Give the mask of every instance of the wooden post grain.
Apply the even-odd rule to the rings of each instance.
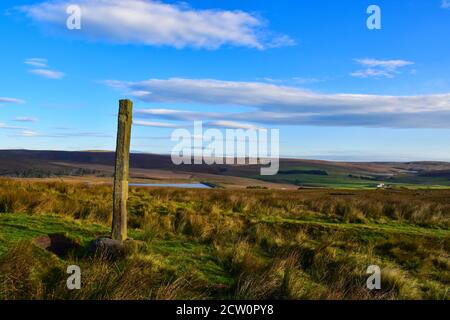
[[[119,100],[119,106],[118,125],[116,151],[115,162],[114,190],[113,193],[113,210],[112,233],[112,239],[115,240],[123,241],[127,239],[127,210],[128,188],[129,164],[130,143],[132,120],[132,100]]]

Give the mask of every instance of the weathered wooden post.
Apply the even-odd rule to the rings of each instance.
[[[132,120],[132,100],[120,100],[119,103],[118,126],[115,162],[114,190],[113,193],[113,210],[112,233],[112,239],[115,240],[123,241],[127,239],[127,210],[128,188],[129,164],[130,143]]]

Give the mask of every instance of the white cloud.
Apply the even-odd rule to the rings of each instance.
[[[42,68],[46,68],[48,67],[48,63],[47,59],[41,58],[29,58],[24,61],[25,64],[30,65],[34,67]]]
[[[294,77],[285,79],[280,79],[268,77],[265,77],[261,78],[257,78],[258,81],[262,81],[275,84],[285,84],[304,85],[313,84],[325,81],[325,78]]]
[[[363,66],[367,69],[358,70],[350,74],[355,77],[361,77],[365,78],[369,77],[380,78],[384,77],[387,78],[391,78],[400,73],[399,69],[410,65],[414,64],[414,62],[403,60],[388,60],[366,59],[357,59],[354,61]]]
[[[370,68],[367,68],[369,69],[354,71],[356,72],[351,73],[352,76],[357,77],[365,78],[372,77],[378,78],[383,77],[390,78],[394,77],[392,73],[385,70],[378,70]]]
[[[94,132],[75,132],[55,133],[51,133],[45,134],[32,131],[25,128],[22,128],[16,127],[16,129],[23,129],[23,131],[18,134],[14,135],[15,136],[24,137],[57,138],[67,138],[71,137],[82,138],[84,137],[89,138],[95,137],[100,138],[109,138],[113,137],[110,135]]]
[[[3,104],[11,103],[14,104],[21,104],[25,103],[25,101],[21,99],[13,98],[4,97],[0,97],[0,105]]]
[[[324,79],[314,78],[308,78],[298,77],[294,77],[293,80],[296,84],[302,85],[318,83],[324,81]]]
[[[206,125],[212,127],[219,127],[233,129],[248,129],[255,130],[261,127],[251,124],[238,122],[234,121],[220,120],[218,121],[212,121],[207,123]]]
[[[26,128],[16,126],[12,126],[8,125],[5,123],[0,122],[0,129],[5,129],[20,130],[21,130]]]
[[[208,105],[233,105],[253,107],[268,111],[313,113],[320,112],[360,113],[373,112],[410,112],[450,110],[450,104],[449,95],[399,96],[368,95],[360,94],[323,94],[298,88],[258,82],[238,82],[207,79],[193,79],[171,78],[166,80],[154,79],[138,82],[122,82],[122,86],[132,92],[137,90],[149,92],[137,98],[147,102],[174,103],[196,103]],[[166,109],[155,109],[151,112],[164,114],[169,111]],[[188,116],[189,111],[178,111]]]
[[[140,120],[133,120],[133,125],[140,126],[150,127],[165,128],[175,128],[179,127],[178,125],[170,123],[160,122],[156,122]]]
[[[261,124],[292,125],[326,125],[397,127],[450,127],[450,94],[402,96],[356,94],[343,93],[337,94],[327,94],[291,87],[258,82],[237,82],[206,79],[187,79],[173,78],[168,80],[154,79],[138,82],[127,82],[113,81],[114,87],[131,92],[139,91],[138,99],[151,103],[187,103],[220,106],[238,106],[249,107],[254,110],[237,113],[209,112],[200,112],[184,111],[160,108],[156,109],[142,109],[135,112],[142,118],[162,119],[174,121],[189,121],[200,120],[249,122]]]
[[[33,69],[29,71],[32,73],[41,76],[45,78],[52,79],[60,79],[64,77],[64,73],[57,71],[45,69]]]
[[[202,124],[206,127],[216,127],[234,129],[258,129],[259,127],[255,125],[246,123],[237,122],[235,121],[220,120],[216,121],[209,121]],[[167,110],[163,111],[160,109],[149,109],[147,110],[138,110],[137,114],[141,116],[152,116],[150,115],[162,116],[167,115],[165,116],[174,115],[175,120],[178,116],[181,120],[186,120],[188,117],[186,113],[181,112],[174,110]],[[137,120],[133,120],[133,125],[138,126],[150,127],[163,128],[182,128],[186,127],[186,125],[178,123],[161,122],[136,119]],[[199,114],[193,113],[192,119],[197,119]],[[223,115],[217,114],[213,117],[210,113],[209,116],[213,118],[222,116]]]
[[[42,136],[46,137],[59,138],[74,137],[81,138],[79,137],[84,137],[91,138],[89,137],[105,138],[109,138],[113,137],[111,135],[97,132],[81,131],[79,132],[66,132],[62,133],[50,134],[42,135]]]
[[[14,121],[19,122],[38,122],[38,119],[33,117],[16,117],[14,120]]]
[[[37,132],[31,131],[29,130],[25,130],[21,132],[17,135],[19,136],[24,137],[35,137],[39,135]]]
[[[409,61],[403,60],[386,60],[366,59],[357,59],[356,61],[361,64],[365,66],[372,67],[381,67],[390,70],[394,70],[400,67],[402,67],[413,64],[414,63]]]
[[[450,9],[450,0],[442,0],[441,7],[445,9]]]
[[[62,72],[56,71],[49,68],[47,59],[41,58],[29,58],[24,61],[24,63],[33,67],[35,69],[31,69],[30,72],[45,78],[52,79],[60,79],[64,77],[66,75]]]
[[[274,36],[265,46],[265,47],[270,48],[275,48],[287,46],[292,46],[296,45],[296,41],[286,35],[281,35],[279,36]]]
[[[167,4],[159,1],[147,0],[79,0],[75,2],[81,9],[82,28],[77,33],[92,39],[109,41],[115,43],[132,43],[161,46],[172,46],[177,48],[190,47],[215,49],[225,45],[241,46],[261,49],[295,44],[293,40],[285,35],[275,35],[267,30],[263,21],[255,15],[238,10],[234,11],[216,9],[204,10],[197,10],[189,7],[185,4]],[[66,9],[73,2],[60,0],[61,1],[48,1],[33,5],[19,7],[31,18],[37,22],[64,32],[67,18]]]

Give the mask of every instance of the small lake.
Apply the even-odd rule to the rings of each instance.
[[[167,187],[182,188],[186,188],[207,189],[212,189],[212,187],[205,184],[199,183],[169,183],[165,184],[157,183],[153,184],[149,183],[129,183],[130,188],[131,187]]]

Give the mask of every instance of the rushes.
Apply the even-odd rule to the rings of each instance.
[[[24,242],[20,242],[15,246],[0,260],[0,299],[29,299],[38,298],[42,295],[43,289],[38,278],[34,277],[33,273],[37,270],[43,269],[38,260],[34,257],[33,248],[30,243]]]
[[[368,191],[356,191],[343,195],[327,190],[289,191],[257,190],[207,190],[145,189],[133,188],[130,192],[129,206],[131,227],[141,227],[145,216],[156,211],[163,215],[176,213],[180,208],[187,212],[192,212],[216,216],[226,213],[256,217],[293,215],[302,216],[309,214],[331,218],[344,222],[355,223],[366,223],[370,220],[397,220],[426,226],[430,225],[450,228],[450,204],[446,200],[450,195],[449,190],[429,190],[418,193],[410,190]],[[89,219],[109,224],[111,208],[111,187],[103,185],[89,186],[83,184],[55,182],[25,182],[13,180],[0,179],[0,212],[49,213],[57,213],[71,216],[78,219]]]
[[[354,191],[342,195],[331,190],[274,191],[270,190],[188,190],[131,188],[129,204],[129,225],[134,237],[145,242],[144,247],[125,259],[113,262],[98,256],[94,258],[72,255],[61,258],[37,248],[29,242],[15,243],[6,254],[0,257],[0,299],[221,299],[225,298],[242,299],[448,299],[450,258],[448,230],[450,226],[450,191],[439,190],[415,192],[406,190],[378,191]],[[0,217],[3,212],[42,215],[50,213],[78,219],[80,228],[94,221],[109,227],[111,212],[111,188],[107,186],[89,186],[81,184],[47,183],[0,180]],[[83,271],[83,291],[69,291],[65,289],[66,269],[68,264],[78,264]],[[366,268],[374,263],[382,268],[382,290],[370,291],[366,288]],[[7,241],[0,228],[0,245]]]
[[[103,186],[90,187],[82,184],[67,185],[59,182],[46,183],[32,182],[21,182],[5,180],[0,180],[0,212],[39,214],[46,213],[56,213],[66,215],[78,219],[89,219],[100,222],[108,223],[110,218],[109,216],[112,209],[111,204],[111,193],[109,187]]]

